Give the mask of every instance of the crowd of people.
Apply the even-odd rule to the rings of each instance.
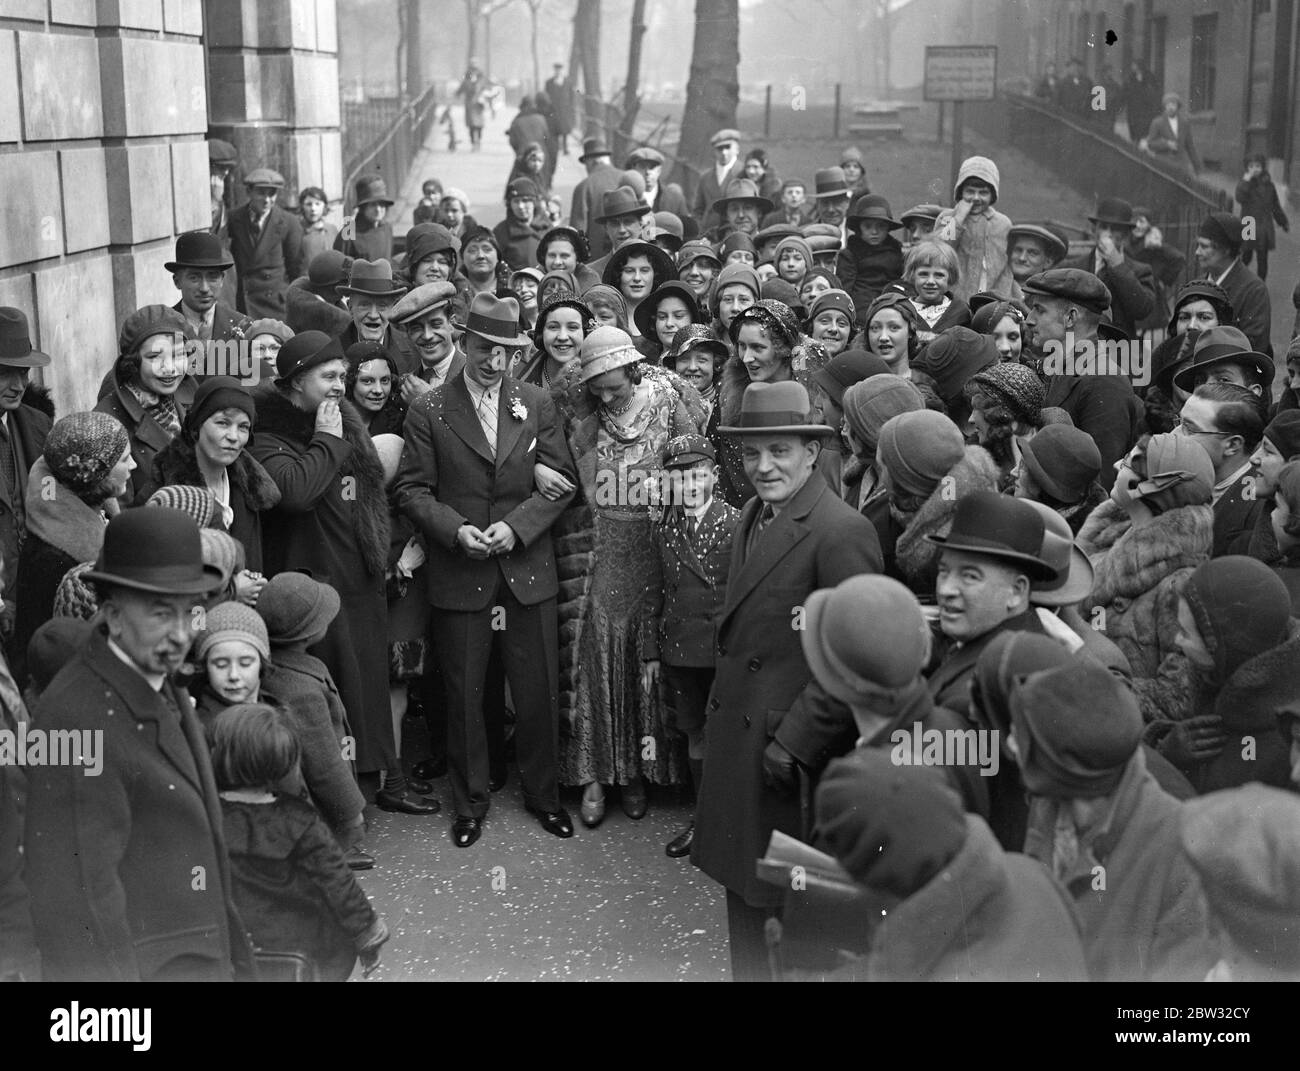
[[[775,943],[796,975],[800,926],[813,921],[817,978],[1294,978],[1300,971],[1300,623],[1300,338],[1275,358],[1268,291],[1244,261],[1241,218],[1214,212],[1203,221],[1192,264],[1161,242],[1150,210],[1113,195],[1098,202],[1085,248],[1049,223],[1005,215],[1015,199],[992,158],[965,159],[947,205],[920,202],[896,216],[855,148],[807,182],[785,178],[729,128],[711,138],[716,158],[689,199],[650,146],[620,160],[591,138],[567,219],[547,204],[555,150],[544,114],[521,108],[502,224],[479,226],[464,192],[431,179],[405,242],[394,243],[383,179],[359,179],[356,217],[332,234],[320,188],[303,190],[296,215],[277,203],[285,181],[266,167],[248,172],[243,206],[214,198],[213,229],[182,235],[167,266],[180,298],[127,316],[93,411],[58,414],[29,371],[61,363],[33,347],[24,311],[0,308],[0,545],[5,563],[0,741],[24,741],[0,766],[0,976],[50,979],[325,978],[372,970],[389,935],[352,873],[385,865],[366,849],[368,805],[429,823],[445,777],[454,850],[489,838],[492,801],[516,767],[525,804],[547,835],[575,835],[560,793],[571,789],[584,827],[600,827],[610,798],[634,821],[670,786],[694,795],[694,820],[664,846],[725,888],[733,977],[769,978]],[[778,865],[793,837],[849,896],[824,908]],[[245,345],[252,362],[236,377],[191,358],[215,340]],[[231,146],[213,142],[213,192],[228,189]],[[401,732],[408,713],[425,717],[430,744],[416,754]],[[1150,368],[1130,366],[1123,344],[1155,334]]]

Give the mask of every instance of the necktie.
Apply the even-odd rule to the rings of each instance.
[[[774,518],[775,514],[771,504],[765,504],[762,509],[750,535],[748,551],[751,553],[765,530]]]
[[[17,468],[11,440],[5,425],[0,422],[0,473],[3,477],[12,497],[16,497],[17,489]]]
[[[497,439],[497,415],[491,403],[491,392],[485,391],[482,396],[478,408],[478,417],[488,444],[492,457],[496,459]]]

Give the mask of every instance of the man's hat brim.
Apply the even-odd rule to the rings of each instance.
[[[51,364],[52,358],[48,355],[38,350],[32,349],[26,354],[19,356],[8,356],[0,355],[0,367],[19,368],[28,369],[38,367],[45,367]]]
[[[1030,605],[1049,607],[1055,607],[1073,605],[1080,602],[1091,594],[1094,582],[1094,570],[1087,556],[1076,546],[1072,545],[1069,565],[1065,579],[1056,586],[1045,590],[1038,590],[1032,582],[1029,599]]]
[[[193,576],[193,569],[186,569],[186,577],[172,580],[161,577],[152,580],[139,576],[122,575],[96,569],[87,570],[81,578],[88,582],[98,582],[154,594],[175,595],[196,595],[209,593],[224,581],[224,574],[214,566],[204,564],[201,568],[202,576]],[[143,573],[155,572],[162,573],[165,569],[150,570],[146,568]]]
[[[1003,545],[977,540],[954,539],[950,536],[927,534],[925,537],[928,541],[945,549],[980,555],[1013,564],[1031,567],[1030,578],[1049,581],[1058,578],[1057,572],[1049,563],[1034,555],[1005,548]]]
[[[339,284],[334,288],[341,294],[356,294],[375,297],[395,297],[406,293],[408,288],[395,282],[391,284],[393,288],[388,290],[376,290],[360,288],[349,285]]]
[[[233,260],[223,259],[219,261],[202,261],[182,262],[172,261],[166,262],[163,266],[166,271],[174,273],[184,269],[213,270],[227,270],[235,266]]]
[[[719,426],[718,433],[735,436],[784,435],[791,434],[815,437],[829,437],[838,434],[837,430],[824,425],[810,424],[792,424],[788,425],[760,426]]]

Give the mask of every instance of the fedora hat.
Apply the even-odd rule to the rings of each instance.
[[[532,340],[521,332],[519,325],[519,303],[513,298],[498,298],[489,293],[480,293],[475,295],[463,322],[454,326],[499,345],[511,347],[525,347]]]
[[[366,204],[375,203],[391,206],[395,202],[389,197],[384,178],[376,174],[360,176],[355,183],[356,203],[358,208]]]
[[[218,237],[205,230],[197,230],[180,235],[177,239],[175,249],[175,260],[164,263],[165,270],[172,273],[188,268],[226,270],[233,266],[233,261],[225,252]]]
[[[1052,607],[1074,605],[1091,594],[1094,577],[1094,570],[1088,558],[1076,544],[1069,524],[1059,512],[1044,504],[1024,499],[1042,518],[1044,529],[1043,543],[1040,549],[1041,555],[1057,572],[1057,579],[1031,582],[1030,603],[1037,606]]]
[[[31,341],[27,317],[20,309],[12,307],[0,307],[0,366],[19,368],[46,367],[51,361],[50,356],[33,348]]]
[[[341,344],[336,345],[337,340],[320,331],[308,330],[296,334],[282,345],[276,356],[276,376],[273,382],[278,386],[285,387],[294,376],[333,359],[345,359]]]
[[[595,218],[593,222],[602,223],[621,216],[632,215],[644,215],[652,212],[653,208],[643,202],[631,186],[621,185],[613,190],[607,191],[602,195],[601,214]]]
[[[891,229],[901,228],[904,224],[893,218],[890,206],[886,198],[876,194],[865,194],[857,199],[853,204],[847,217],[847,221],[850,227],[862,220],[869,219],[883,220],[889,224]]]
[[[281,174],[269,168],[257,168],[247,174],[244,179],[244,185],[248,188],[266,187],[280,189],[285,186],[285,179]]]
[[[739,436],[752,435],[796,434],[817,437],[837,436],[839,431],[813,422],[809,397],[804,386],[794,380],[772,383],[756,382],[747,386],[742,397],[738,425],[718,427],[720,433]]]
[[[219,569],[203,564],[202,543],[198,525],[187,512],[166,507],[126,510],[113,518],[104,531],[104,541],[94,567],[83,574],[83,581],[105,583],[140,591],[172,595],[202,595],[216,588],[223,580]]]
[[[773,210],[773,203],[767,198],[762,196],[755,182],[746,178],[735,178],[728,182],[722,196],[710,206],[710,211],[724,214],[726,206],[730,203],[743,201],[756,203],[759,207],[760,213],[765,214]]]
[[[584,140],[582,154],[578,157],[579,163],[584,163],[588,160],[602,156],[610,156],[611,152],[602,139],[594,137]]]
[[[1127,201],[1121,198],[1110,197],[1099,199],[1095,215],[1088,216],[1089,221],[1095,224],[1099,223],[1132,228],[1133,224],[1133,212],[1132,205]]]
[[[406,293],[407,287],[394,279],[392,267],[388,260],[382,259],[371,261],[363,259],[355,259],[351,267],[348,283],[337,287],[339,294],[356,294],[379,297],[392,297]]]
[[[980,555],[1022,566],[1031,579],[1052,582],[1059,579],[1059,571],[1042,554],[1044,526],[1042,518],[1027,502],[990,491],[975,491],[958,499],[949,535],[926,534],[926,539],[943,548]]]
[[[1190,393],[1194,388],[1196,375],[1214,365],[1230,362],[1251,370],[1262,384],[1270,384],[1274,375],[1274,364],[1268,356],[1252,349],[1248,340],[1240,329],[1230,326],[1216,326],[1202,331],[1196,341],[1193,351],[1191,364],[1176,373],[1172,379],[1175,386]]]
[[[585,383],[612,370],[630,365],[642,359],[641,354],[636,350],[629,333],[610,325],[600,325],[584,337],[579,354],[580,368],[579,383]]]
[[[814,199],[822,199],[836,197],[847,197],[851,194],[844,171],[840,166],[817,170],[815,176],[815,188]]]

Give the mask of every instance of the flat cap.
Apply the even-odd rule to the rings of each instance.
[[[247,174],[244,179],[245,186],[250,188],[263,187],[283,188],[286,183],[284,177],[274,170],[267,168],[257,168]]]
[[[640,146],[630,152],[625,161],[625,168],[631,168],[638,162],[643,161],[653,165],[662,165],[665,161],[664,155],[658,150],[650,146]]]
[[[1111,293],[1104,283],[1093,273],[1078,268],[1056,268],[1034,275],[1021,287],[1026,294],[1035,293],[1061,298],[1097,313],[1104,313],[1111,305]]]
[[[455,285],[445,281],[434,281],[416,287],[401,297],[390,311],[390,322],[405,323],[424,315],[437,307],[450,304],[455,298],[457,291]]]
[[[716,462],[716,449],[706,436],[692,433],[679,436],[670,440],[665,447],[662,462],[664,468],[673,468],[689,466],[702,461]]]
[[[713,134],[710,139],[710,144],[715,147],[721,144],[729,142],[739,143],[741,140],[741,135],[738,130],[731,128],[724,128]]]

